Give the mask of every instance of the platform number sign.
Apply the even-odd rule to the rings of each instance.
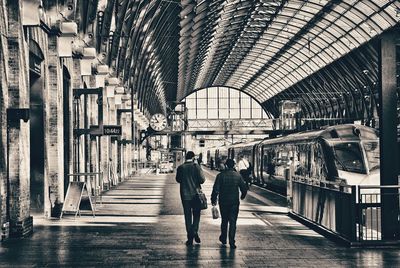
[[[103,128],[103,135],[114,136],[118,136],[122,135],[122,126],[114,125],[104,125]]]
[[[165,129],[167,126],[167,120],[165,116],[162,114],[158,113],[153,115],[152,116],[150,120],[150,126],[153,130],[157,131],[161,131]]]

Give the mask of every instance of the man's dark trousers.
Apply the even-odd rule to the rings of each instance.
[[[200,218],[200,214],[201,210],[197,208],[194,207],[193,202],[192,200],[182,200],[182,202],[184,213],[185,223],[187,234],[187,236],[188,240],[193,239],[196,234],[198,234]]]
[[[229,224],[229,244],[235,244],[236,223],[237,221],[239,210],[239,203],[235,204],[225,205],[221,204],[219,205],[220,209],[222,223],[221,221],[221,240],[226,242],[227,238],[228,230],[228,222]]]

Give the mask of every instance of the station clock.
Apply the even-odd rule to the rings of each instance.
[[[165,129],[167,126],[167,120],[165,116],[162,114],[158,113],[153,115],[152,116],[150,120],[150,126],[153,130],[157,131],[161,131]]]

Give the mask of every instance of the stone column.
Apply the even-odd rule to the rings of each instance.
[[[380,114],[379,124],[380,132],[380,175],[381,185],[399,185],[398,177],[399,155],[397,141],[397,114],[396,71],[396,38],[400,37],[399,31],[393,31],[382,35],[380,45],[379,69],[380,79],[380,104],[379,102]],[[397,240],[400,238],[399,229],[399,194],[398,189],[381,189],[382,199],[381,221],[382,231],[382,237],[386,240]]]
[[[33,231],[32,218],[30,215],[30,154],[29,121],[21,120],[18,115],[12,115],[9,109],[7,121],[7,133],[8,135],[7,140],[8,186],[8,211],[10,226],[10,237],[20,237],[29,234]],[[8,29],[9,29],[7,42],[8,56],[8,108],[18,109],[22,108],[29,109],[29,86],[28,66],[27,62],[28,54],[27,44],[25,39],[21,21],[21,1],[15,0],[7,0],[6,6],[8,17]]]
[[[58,215],[53,213],[59,213],[61,204],[64,202],[64,154],[63,127],[64,123],[63,118],[63,87],[61,74],[62,70],[58,56],[57,45],[58,32],[55,29],[50,35],[48,39],[48,84],[47,93],[45,99],[45,109],[44,113],[45,127],[45,181],[47,186],[45,200],[50,199],[48,200],[50,204],[45,205],[45,215],[58,217]]]

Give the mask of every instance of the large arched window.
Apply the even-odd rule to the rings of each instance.
[[[188,120],[221,119],[268,119],[267,115],[258,102],[253,99],[248,95],[238,90],[226,87],[211,87],[199,90],[191,94],[184,99],[188,113]]]

